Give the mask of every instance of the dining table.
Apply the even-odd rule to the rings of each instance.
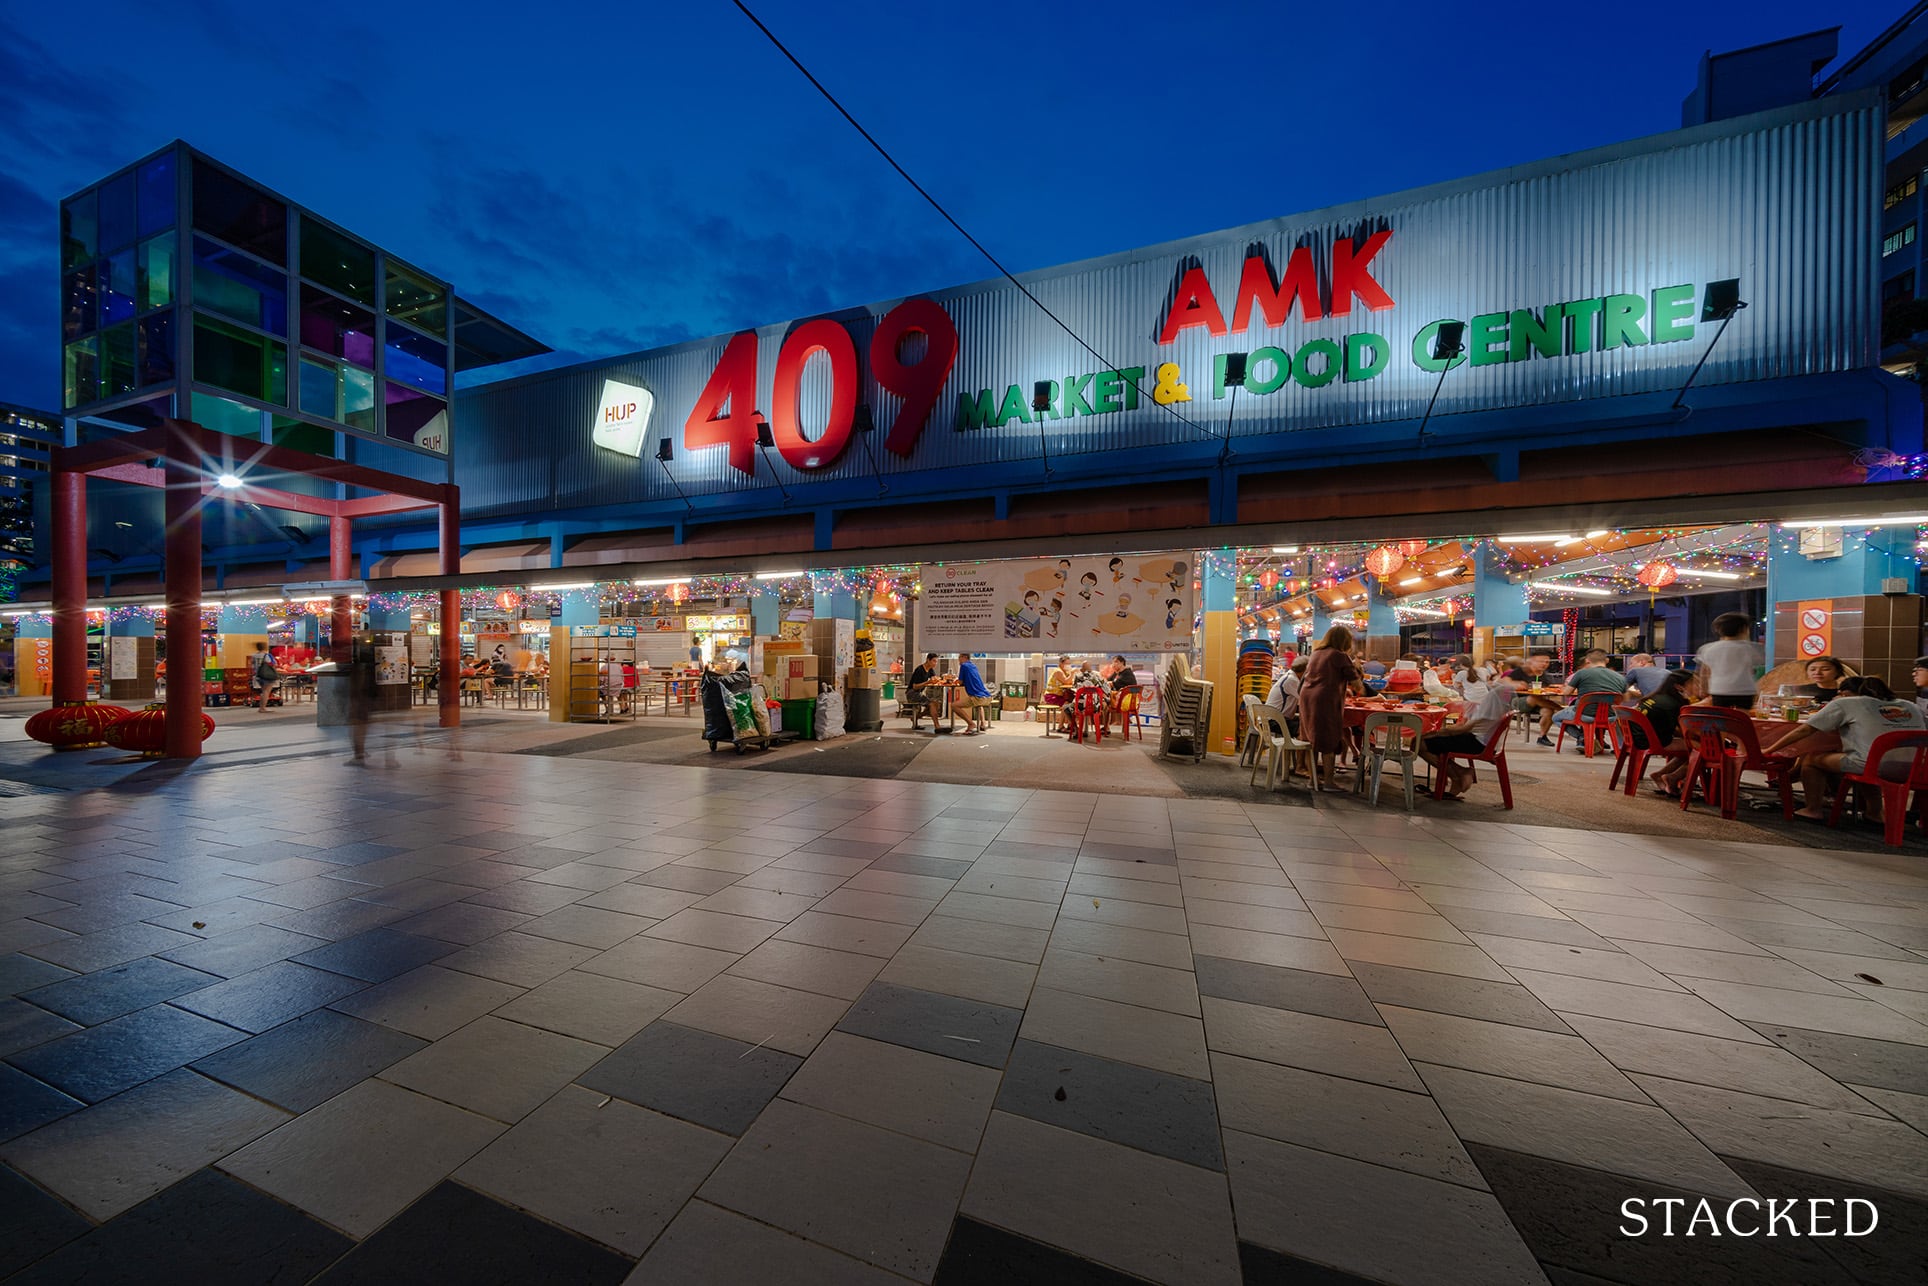
[[[1805,721],[1790,721],[1783,718],[1765,717],[1757,714],[1751,716],[1762,752],[1767,753],[1792,728]],[[1836,753],[1843,748],[1839,736],[1831,731],[1812,732],[1795,744],[1791,753],[1803,756]]]

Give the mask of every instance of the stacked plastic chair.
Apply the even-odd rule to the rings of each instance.
[[[1234,693],[1236,697],[1253,696],[1261,702],[1270,694],[1278,650],[1270,639],[1257,638],[1244,641],[1240,646],[1236,664]],[[1248,731],[1248,716],[1244,701],[1239,701],[1237,736],[1240,746],[1244,745]]]

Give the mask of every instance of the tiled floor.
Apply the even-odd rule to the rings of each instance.
[[[1919,857],[1526,826],[1485,818],[1275,806],[404,749],[393,768],[355,769],[315,758],[148,774],[115,787],[0,800],[0,1272],[23,1280],[975,1283],[1918,1281],[1928,1232],[1928,875]],[[1882,1224],[1859,1240],[1626,1237],[1617,1230],[1626,1198],[1871,1198]]]

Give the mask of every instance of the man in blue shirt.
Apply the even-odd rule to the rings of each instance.
[[[964,714],[968,725],[966,735],[975,735],[981,731],[988,731],[988,717],[985,711],[996,701],[972,660],[970,652],[961,652],[958,657],[959,664],[957,674],[959,693],[954,695],[954,709]]]

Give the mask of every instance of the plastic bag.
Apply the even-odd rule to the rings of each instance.
[[[731,694],[728,703],[733,726],[737,736],[754,735],[757,731],[753,699],[750,693],[746,691]]]
[[[833,689],[827,689],[817,698],[816,723],[816,739],[823,740],[842,736],[845,732],[845,710],[842,695]]]
[[[751,709],[757,733],[767,736],[773,731],[768,705],[763,687],[759,684],[753,684],[747,694],[751,704]]]

